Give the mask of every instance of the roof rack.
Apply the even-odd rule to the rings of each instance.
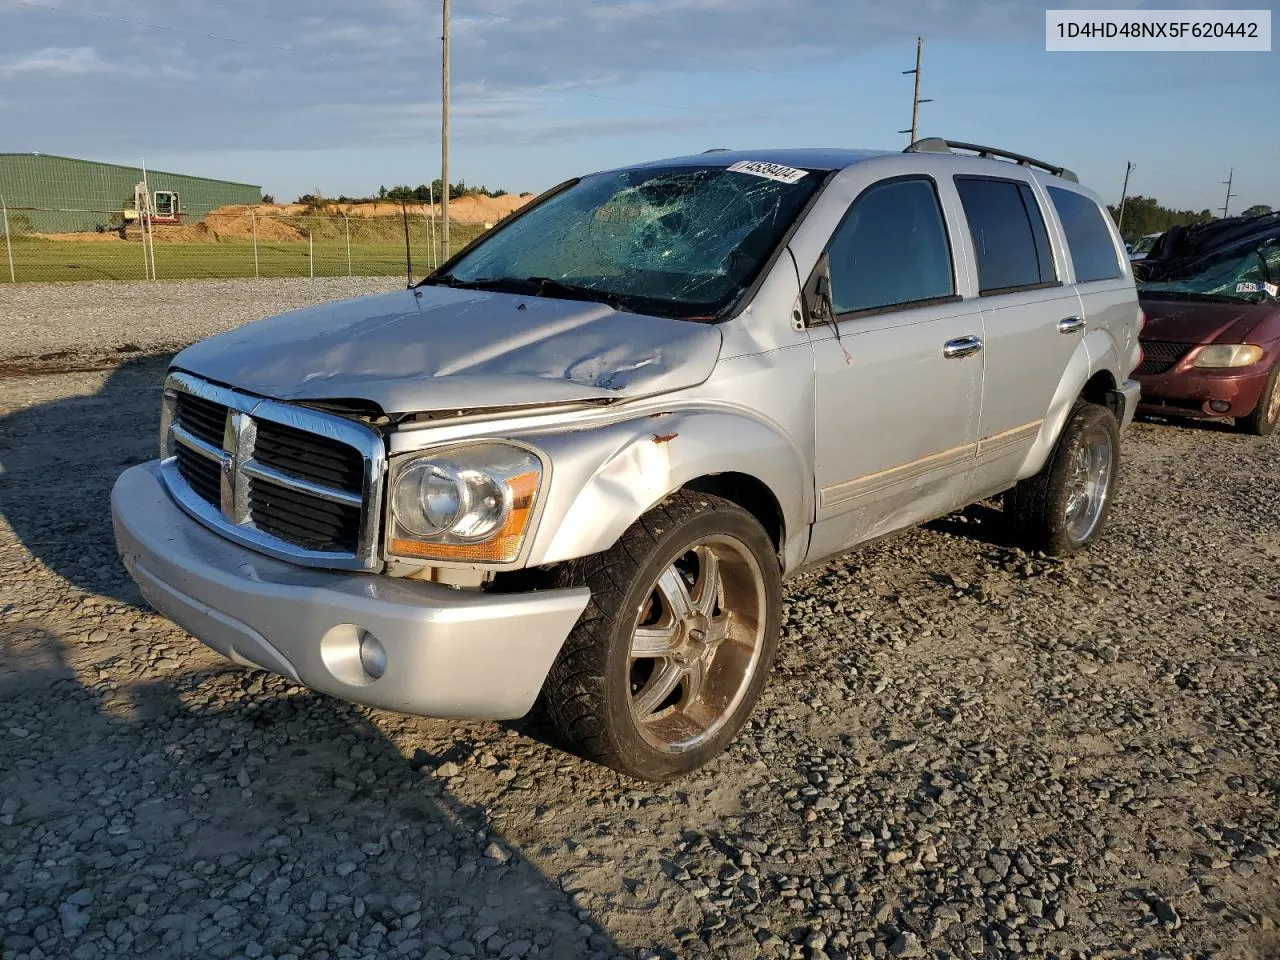
[[[905,153],[952,153],[956,150],[972,151],[982,158],[997,157],[1013,161],[1020,165],[1034,167],[1072,182],[1079,182],[1077,175],[1067,168],[1042,161],[1013,152],[991,147],[934,137],[916,140],[905,149]]]

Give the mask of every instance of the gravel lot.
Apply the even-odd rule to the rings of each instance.
[[[23,357],[65,359],[46,355],[59,353],[86,356],[111,353],[128,346],[128,352],[150,352],[181,347],[247,321],[286,310],[340,298],[402,288],[403,278],[319,278],[305,279],[166,281],[152,283],[84,282],[54,284],[0,284],[0,317],[4,317],[6,337],[0,348],[0,358]]]
[[[508,725],[421,720],[352,707],[222,660],[146,609],[115,557],[107,506],[110,483],[123,467],[153,456],[164,358],[133,358],[108,371],[0,371],[0,958],[119,958],[778,957],[1224,957],[1272,960],[1280,955],[1280,686],[1280,440],[1253,440],[1216,428],[1139,424],[1126,437],[1127,465],[1110,535],[1098,550],[1065,563],[1026,555],[1003,545],[998,514],[979,508],[864,550],[790,584],[780,663],[759,712],[726,756],[690,780],[658,788],[627,781],[561,752],[538,716]],[[108,354],[128,341],[147,350],[197,337],[233,319],[361,289],[361,284],[273,282],[17,289],[0,293],[0,312],[20,302],[18,353]],[[124,324],[118,305],[147,314]]]

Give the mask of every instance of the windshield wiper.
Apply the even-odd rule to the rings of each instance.
[[[484,290],[604,303],[621,312],[633,312],[623,304],[621,295],[548,277],[486,277],[463,280],[450,273],[424,279],[421,284],[447,286],[451,288]]]
[[[1249,303],[1254,302],[1249,296],[1241,294],[1211,293],[1196,291],[1153,289],[1149,287],[1139,286],[1139,293],[1154,297],[1177,299],[1198,300],[1211,302],[1230,303],[1242,302]]]
[[[527,293],[538,294],[539,285],[530,281],[507,277],[484,277],[467,280],[461,279],[452,274],[446,274],[436,277],[429,277],[420,283],[428,285],[441,285],[459,289],[493,290],[503,292]]]
[[[620,312],[634,312],[622,303],[622,295],[583,285],[575,284],[549,277],[527,277],[524,282],[534,285],[538,296],[546,296],[603,303]]]

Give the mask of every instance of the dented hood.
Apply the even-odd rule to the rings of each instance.
[[[713,325],[619,312],[604,304],[430,286],[311,307],[245,325],[196,344],[179,353],[172,366],[217,382],[267,397],[296,401],[360,401],[375,404],[389,415],[482,407],[507,407],[642,397],[696,385],[709,377],[720,352],[721,332]]]

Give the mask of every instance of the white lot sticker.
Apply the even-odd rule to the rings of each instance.
[[[1251,282],[1238,282],[1236,288],[1236,293],[1265,293],[1274,298],[1280,293],[1280,288],[1273,284],[1266,282],[1259,283]]]
[[[743,173],[761,177],[780,182],[792,184],[806,176],[808,171],[783,165],[758,161],[740,161],[728,167],[729,171]]]

